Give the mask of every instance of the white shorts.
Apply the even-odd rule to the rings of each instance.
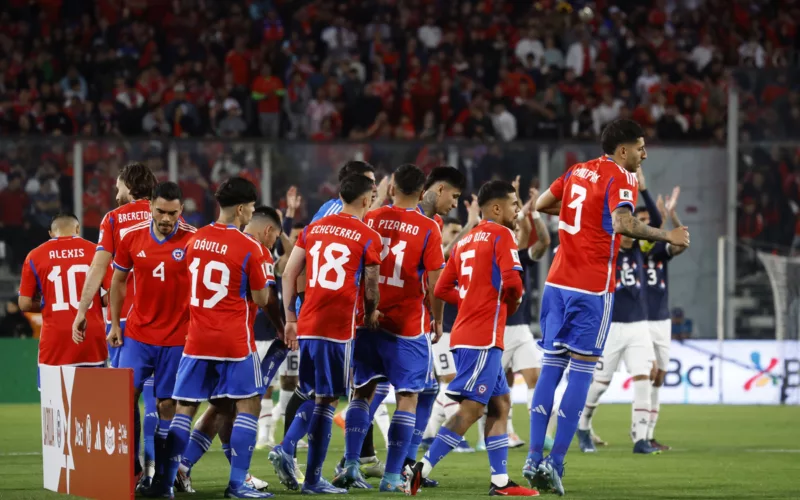
[[[670,353],[672,324],[670,319],[664,319],[666,320],[648,321],[649,330],[655,354],[655,359],[659,370],[667,371],[670,360]]]
[[[594,376],[596,380],[603,382],[610,382],[619,365],[620,359],[624,362],[628,372],[631,376],[650,375],[652,362],[655,358],[652,342],[650,338],[648,325],[646,321],[631,323],[611,323],[603,355],[596,366]]]
[[[513,325],[505,327],[504,342],[504,351],[502,357],[502,366],[505,371],[511,370],[512,372],[516,373],[522,370],[542,367],[542,354],[540,350],[536,348],[534,338],[528,325]]]
[[[434,370],[437,377],[441,377],[456,374],[454,358],[450,349],[450,333],[444,333],[438,342],[432,345],[434,358]]]

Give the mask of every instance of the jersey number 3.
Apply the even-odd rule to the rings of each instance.
[[[583,205],[587,195],[587,190],[582,186],[576,184],[572,184],[570,194],[571,200],[567,206],[567,208],[575,210],[574,221],[572,225],[569,224],[563,220],[559,220],[559,229],[566,231],[568,234],[575,235],[580,231],[581,225],[581,217]]]

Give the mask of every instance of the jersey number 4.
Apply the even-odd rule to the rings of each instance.
[[[345,273],[344,265],[348,263],[351,252],[347,246],[337,242],[329,243],[321,253],[322,241],[317,241],[309,251],[312,257],[312,264],[311,275],[308,281],[308,286],[312,288],[318,285],[323,288],[330,290],[338,290],[344,285],[346,271]],[[324,257],[324,263],[320,265],[320,257]],[[334,273],[333,279],[330,279],[330,272]]]
[[[571,225],[563,220],[559,220],[559,229],[566,231],[568,234],[575,235],[581,230],[581,217],[583,205],[587,195],[587,190],[582,186],[576,184],[572,184],[570,194],[571,200],[566,207],[575,211],[573,224]]]

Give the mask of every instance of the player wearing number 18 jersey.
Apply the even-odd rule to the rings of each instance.
[[[548,276],[542,299],[541,324],[544,338],[538,343],[544,352],[543,367],[533,397],[531,415],[531,447],[523,473],[531,483],[564,495],[562,482],[564,457],[576,431],[579,417],[585,403],[595,366],[603,350],[610,323],[614,292],[613,266],[619,247],[621,235],[652,240],[669,240],[682,245],[688,245],[688,234],[683,227],[670,233],[644,225],[633,216],[637,195],[636,173],[646,156],[642,127],[630,120],[620,119],[608,124],[602,134],[603,157],[575,165],[555,181],[536,203],[537,211],[559,216],[559,248]],[[568,364],[570,368],[569,382],[558,411],[558,428],[550,456],[543,460],[543,447],[547,425],[553,405],[555,390]]]
[[[22,312],[41,310],[43,323],[40,336],[38,364],[56,366],[104,366],[107,355],[100,296],[96,295],[87,313],[84,335],[74,341],[70,326],[78,305],[78,293],[82,286],[94,254],[94,245],[78,236],[78,222],[73,214],[59,214],[54,217],[50,226],[51,239],[31,251],[25,261],[19,291],[19,305]],[[33,301],[38,294],[42,297],[39,303]]]

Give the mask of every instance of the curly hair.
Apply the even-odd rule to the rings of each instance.
[[[149,168],[142,163],[138,162],[133,162],[124,166],[119,175],[119,179],[127,186],[130,191],[131,196],[135,199],[150,199],[154,189],[158,183],[156,178]]]

